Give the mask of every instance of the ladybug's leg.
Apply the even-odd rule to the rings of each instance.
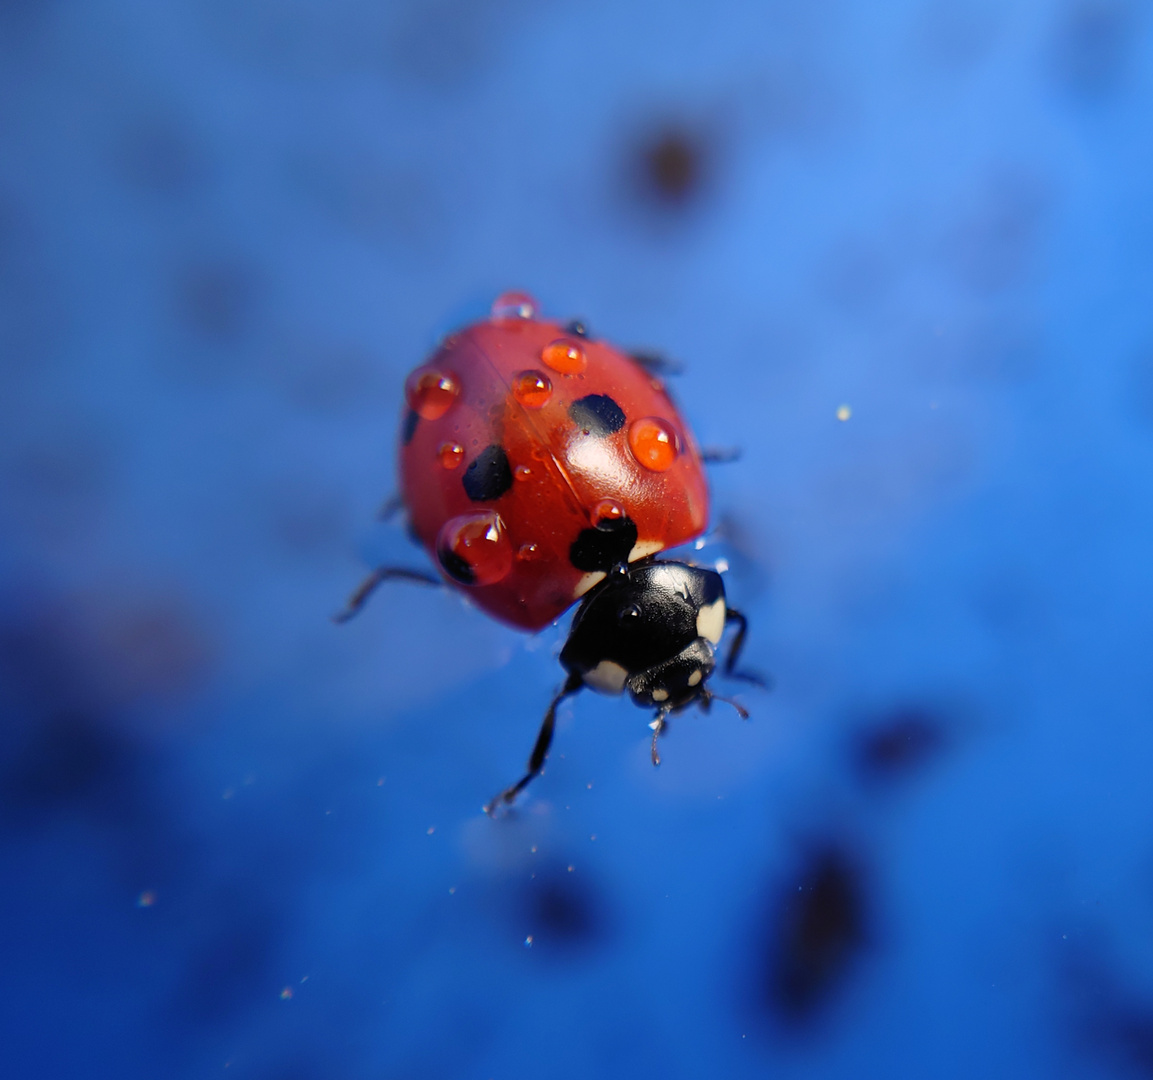
[[[658,353],[643,351],[630,353],[631,359],[651,375],[659,377],[664,377],[682,374],[684,370],[682,365]]]
[[[579,691],[583,685],[580,675],[571,673],[566,681],[562,689],[553,699],[546,713],[535,744],[528,762],[526,774],[516,783],[499,794],[484,807],[485,813],[492,817],[500,806],[511,804],[519,793],[530,783],[541,770],[547,757],[554,734],[557,707],[561,701]]]
[[[725,620],[726,624],[730,622],[736,623],[738,628],[730,646],[723,665],[723,671],[725,676],[749,682],[762,687],[766,687],[767,683],[764,677],[757,673],[753,672],[735,670],[735,666],[743,648],[748,628],[748,620],[744,614],[732,608],[727,608]]]
[[[742,720],[748,720],[750,715],[746,709],[734,700],[717,694],[709,690],[702,690],[699,700],[701,706],[704,711],[708,711],[712,701],[717,700],[721,701],[733,707]]]
[[[742,450],[738,447],[703,447],[700,453],[700,460],[706,464],[728,464],[737,461],[742,455]]]
[[[377,520],[385,522],[390,521],[399,512],[405,507],[403,496],[398,493],[395,493],[388,497],[378,510],[376,515]]]
[[[361,610],[377,587],[387,580],[405,580],[440,587],[443,583],[441,579],[429,573],[405,568],[387,567],[379,567],[366,577],[350,597],[344,609],[332,616],[332,620],[338,624],[347,622]]]
[[[651,759],[654,767],[660,767],[661,761],[657,747],[657,740],[664,732],[667,726],[666,719],[671,710],[667,708],[661,708],[654,719],[649,725],[653,732],[651,747]]]

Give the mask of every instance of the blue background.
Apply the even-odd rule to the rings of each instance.
[[[1106,1077],[1153,1074],[1153,562],[1153,10],[1137,0],[978,0],[532,4],[518,0],[184,0],[6,0],[0,15],[0,1064],[4,1077],[617,1077]],[[490,622],[455,596],[396,585],[343,629],[327,618],[376,560],[421,563],[400,529],[372,523],[392,484],[402,379],[438,338],[512,287],[620,344],[663,349],[685,365],[675,387],[702,443],[744,448],[740,462],[712,470],[716,534],[702,556],[729,560],[728,593],[752,620],[747,662],[776,678],[772,693],[732,687],[754,714],[746,725],[727,709],[675,718],[659,772],[648,764],[647,716],[626,703],[583,694],[564,707],[549,768],[514,815],[492,823],[479,806],[519,772],[559,673],[562,626],[530,638]]]

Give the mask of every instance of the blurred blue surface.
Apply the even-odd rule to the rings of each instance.
[[[1153,11],[1137,0],[570,4],[488,0],[0,3],[0,446],[0,1067],[5,1077],[591,1077],[1101,1077],[1153,1075],[1153,664]],[[703,444],[742,446],[742,461],[714,470],[715,556],[729,559],[728,592],[752,620],[748,662],[774,674],[774,692],[737,691],[755,715],[678,716],[654,771],[640,710],[588,694],[565,706],[549,767],[516,814],[494,824],[478,808],[521,767],[558,674],[563,625],[532,639],[492,623],[454,597],[395,587],[340,630],[326,618],[376,559],[420,560],[397,529],[371,523],[392,482],[402,379],[441,334],[509,287],[530,289],[554,317],[579,316],[616,343],[664,349],[686,366],[676,388]]]

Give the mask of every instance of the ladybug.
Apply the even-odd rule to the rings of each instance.
[[[737,627],[722,668],[726,674],[759,683],[758,677],[735,670],[748,628],[745,616],[728,605],[720,573],[684,562],[658,560],[657,552],[691,541],[706,529],[709,505],[703,455],[663,384],[661,360],[628,354],[590,336],[581,323],[558,324],[538,317],[537,305],[524,293],[505,293],[494,302],[490,318],[453,333],[406,381],[399,456],[400,496],[391,506],[406,509],[410,532],[434,560],[442,577],[395,567],[380,567],[356,591],[337,621],[352,617],[379,583],[395,578],[435,584],[446,581],[495,618],[524,630],[539,631],[580,601],[560,661],[568,677],[547,710],[524,776],[484,807],[488,813],[511,803],[542,769],[552,740],[558,704],[584,687],[613,696],[627,691],[638,706],[655,709],[651,754],[654,765],[661,763],[656,745],[670,714],[696,702],[707,709],[714,698],[728,702],[746,719],[747,711],[707,688],[726,625]]]

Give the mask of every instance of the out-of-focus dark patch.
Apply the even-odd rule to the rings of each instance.
[[[870,940],[866,882],[860,865],[839,845],[823,844],[805,853],[795,874],[783,884],[773,912],[761,986],[762,1000],[772,1017],[786,1027],[801,1029],[810,1025],[821,1016],[848,979]]]
[[[1057,28],[1053,51],[1053,68],[1056,81],[1066,91],[1088,100],[1101,99],[1116,90],[1124,80],[1125,71],[1133,43],[1139,39],[1137,32],[1137,15],[1132,4],[1123,0],[1079,0],[1067,7]]]
[[[1124,984],[1115,970],[1100,956],[1073,949],[1061,959],[1074,1010],[1070,1028],[1081,1048],[1096,1057],[1103,1056],[1141,1076],[1153,1076],[1153,1001],[1143,999],[1130,985]]]
[[[551,951],[585,950],[601,943],[607,936],[607,921],[603,903],[587,872],[569,872],[566,867],[559,866],[538,871],[527,881],[523,895],[522,918],[526,934],[533,937],[533,948]]]
[[[138,778],[137,755],[130,743],[97,718],[78,712],[60,712],[29,722],[12,758],[0,772],[0,815],[11,824],[23,826],[35,825],[61,812],[87,811],[98,816],[120,816],[128,806]]]
[[[177,278],[177,309],[183,324],[195,335],[215,344],[230,344],[243,336],[250,326],[259,290],[256,272],[248,263],[231,260],[222,260],[188,266]]]
[[[204,179],[206,170],[195,150],[189,132],[174,119],[150,118],[131,125],[123,134],[116,149],[116,160],[121,172],[129,182],[139,189],[167,196],[183,196],[194,190]]]
[[[862,779],[872,782],[893,782],[909,776],[925,767],[945,749],[947,740],[943,726],[927,711],[911,708],[896,711],[857,732],[853,740],[851,755],[855,769]]]
[[[699,197],[705,185],[711,164],[708,148],[704,140],[684,127],[670,126],[641,141],[636,153],[636,173],[639,183],[639,193],[646,201],[665,208],[682,208]]]
[[[242,894],[224,893],[199,915],[216,929],[213,935],[196,947],[187,965],[183,982],[176,994],[173,1006],[182,1018],[208,1026],[222,1024],[274,997],[278,983],[273,961],[279,946],[280,934],[274,911],[258,910],[254,900]]]

